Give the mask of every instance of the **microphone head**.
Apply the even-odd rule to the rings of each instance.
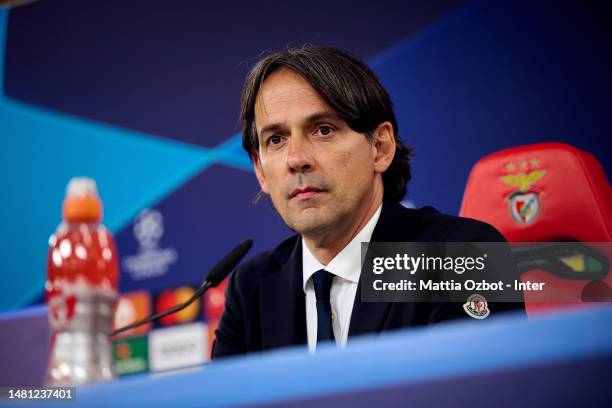
[[[206,278],[206,281],[210,283],[210,287],[214,287],[221,283],[238,264],[252,247],[253,243],[252,239],[247,239],[236,247],[211,269]]]

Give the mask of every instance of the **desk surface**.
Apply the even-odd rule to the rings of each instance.
[[[612,369],[612,307],[599,307],[594,309],[566,311],[530,320],[511,315],[488,321],[454,322],[430,328],[399,331],[379,336],[367,336],[353,340],[348,348],[340,350],[328,345],[312,356],[302,349],[288,349],[256,355],[228,359],[210,364],[195,371],[161,376],[143,375],[77,389],[77,403],[71,403],[70,407],[130,407],[134,406],[161,407],[177,406],[184,407],[289,404],[293,406],[313,406],[364,405],[393,406],[409,404],[415,406],[491,404],[511,406],[554,403],[563,405],[599,401],[609,393],[608,375]]]

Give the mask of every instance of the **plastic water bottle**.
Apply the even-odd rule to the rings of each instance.
[[[114,379],[114,370],[110,334],[112,330],[112,319],[118,295],[118,257],[113,237],[102,224],[102,204],[98,196],[95,180],[87,178],[73,178],[68,185],[63,207],[63,221],[49,240],[49,248],[45,294],[49,312],[49,319],[52,335],[49,366],[46,383],[52,385],[77,385]]]

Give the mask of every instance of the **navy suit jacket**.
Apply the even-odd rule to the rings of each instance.
[[[273,250],[259,254],[246,263],[238,267],[229,279],[226,295],[225,309],[216,332],[216,339],[213,348],[213,358],[266,350],[295,345],[307,345],[305,294],[303,290],[301,237],[297,235],[286,240]],[[431,207],[408,209],[397,203],[384,202],[380,217],[371,237],[371,242],[501,242],[506,241],[497,230],[488,224],[471,219],[441,214]],[[355,299],[349,329],[349,337],[367,333],[374,333],[407,327],[427,325],[451,319],[462,318],[470,319],[460,303],[392,302],[361,302],[361,281]],[[523,303],[498,303],[488,305],[492,316],[506,309],[524,309]]]

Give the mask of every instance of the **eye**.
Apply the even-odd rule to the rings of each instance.
[[[323,125],[318,127],[318,132],[323,136],[327,136],[331,134],[334,130],[335,129],[330,126],[326,125]]]
[[[267,139],[267,144],[270,145],[275,145],[281,143],[282,139],[280,135],[273,135]]]

